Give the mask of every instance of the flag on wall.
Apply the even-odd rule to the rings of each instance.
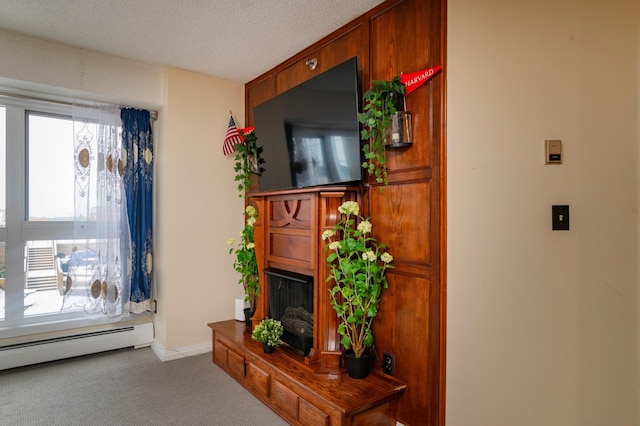
[[[400,75],[401,82],[405,85],[405,96],[412,92],[420,86],[425,83],[431,78],[439,71],[443,68],[440,64],[438,66],[429,68],[414,72]]]
[[[226,156],[234,152],[235,152],[235,145],[238,144],[243,143],[243,139],[240,135],[236,126],[233,116],[231,116],[224,140],[223,147],[223,154]]]

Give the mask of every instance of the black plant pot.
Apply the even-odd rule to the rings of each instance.
[[[356,358],[352,351],[349,351],[345,354],[347,366],[347,370],[349,377],[356,379],[362,379],[366,378],[369,374],[371,367],[371,362],[369,353],[365,352],[360,358]]]
[[[262,343],[263,347],[263,352],[266,353],[270,353],[274,352],[275,348],[274,346],[268,345],[268,343],[264,342]]]
[[[251,319],[255,312],[256,311],[251,311],[251,309],[250,308],[246,308],[244,309],[245,321],[246,327],[251,327],[252,324]]]

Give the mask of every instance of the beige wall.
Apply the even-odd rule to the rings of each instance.
[[[243,295],[232,267],[232,258],[228,253],[227,239],[238,236],[243,224],[243,200],[238,197],[234,176],[232,156],[224,157],[222,153],[222,143],[228,124],[229,110],[233,111],[239,127],[243,126],[244,92],[243,85],[176,69],[168,69],[166,81],[166,107],[162,110],[159,121],[162,125],[159,149],[161,153],[155,168],[159,175],[157,181],[157,239],[156,280],[159,304],[156,326],[160,332],[157,337],[161,345],[170,349],[206,344],[210,349],[211,337],[207,322],[234,318],[234,299]]]
[[[237,235],[242,226],[243,201],[237,196],[232,157],[225,158],[222,154],[222,143],[228,123],[229,110],[233,111],[239,127],[244,124],[244,90],[243,85],[180,70],[150,66],[0,31],[0,91],[5,90],[52,95],[108,102],[158,110],[159,118],[154,124],[156,132],[155,220],[156,240],[154,270],[158,308],[155,324],[156,341],[153,349],[164,359],[211,350],[211,337],[207,322],[234,318],[234,298],[242,296],[242,288],[238,285],[226,242]]]
[[[519,2],[504,0],[448,0],[448,298],[447,425],[640,425],[638,390],[639,295],[638,288],[638,172],[640,72],[640,4],[637,0],[585,1],[556,0]],[[566,161],[561,166],[544,166],[544,139],[562,139]],[[570,204],[571,231],[551,231],[551,205]]]
[[[160,108],[164,103],[163,85],[164,81],[164,69],[93,52],[26,37],[0,30],[0,90],[6,87],[50,94],[77,97],[81,99],[95,100],[151,109]]]

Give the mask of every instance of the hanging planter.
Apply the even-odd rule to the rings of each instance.
[[[385,149],[412,146],[411,125],[411,113],[405,110],[405,87],[397,75],[391,80],[372,80],[370,89],[363,94],[363,112],[358,115],[359,122],[364,126],[361,132],[361,138],[364,143],[363,147],[364,161],[362,165],[369,175],[374,176],[377,183],[388,184]]]
[[[412,145],[412,124],[411,126],[412,116],[410,111],[398,111],[391,116],[390,125],[386,132],[385,139],[385,148],[397,148],[408,147]]]
[[[246,198],[250,188],[251,183],[251,179],[253,175],[261,176],[264,171],[263,165],[265,161],[261,156],[263,148],[257,145],[257,138],[254,130],[246,132],[243,129],[239,132],[243,139],[244,143],[235,145],[235,157],[234,170],[236,173],[234,180],[238,183],[237,188],[238,192],[238,196]]]

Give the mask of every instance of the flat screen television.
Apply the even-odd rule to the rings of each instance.
[[[327,185],[358,183],[362,180],[361,151],[358,116],[360,100],[358,92],[357,59],[354,57],[254,107],[254,121],[257,144],[263,148],[264,171],[259,178],[258,191],[269,191]]]

